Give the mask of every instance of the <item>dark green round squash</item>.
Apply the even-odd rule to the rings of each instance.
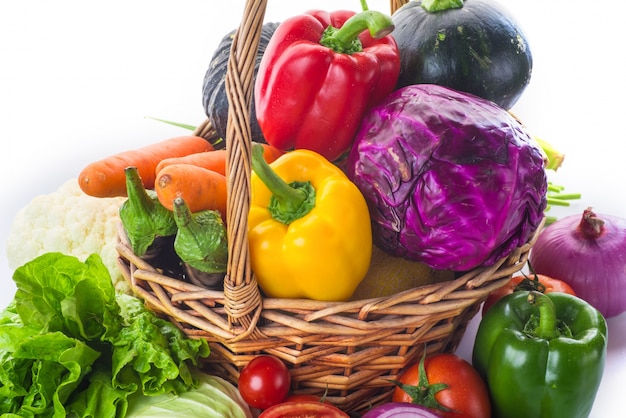
[[[401,69],[397,88],[415,84],[436,84],[473,94],[492,101],[508,110],[516,103],[530,81],[532,69],[532,56],[526,36],[510,14],[501,6],[492,0],[458,0],[459,7],[443,9],[439,11],[427,11],[423,4],[442,5],[442,1],[409,1],[392,15],[395,26],[393,35],[398,44],[401,58]]]
[[[207,117],[216,131],[218,136],[222,138],[226,138],[226,134],[228,115],[228,100],[226,92],[225,83],[228,61],[235,29],[223,37],[215,51],[211,59],[203,81],[203,106]],[[255,63],[254,76],[257,74],[262,56],[272,35],[280,23],[271,22],[264,24],[261,30],[260,42]],[[257,121],[253,97],[251,108],[250,120],[252,140],[255,142],[266,143]],[[223,141],[216,145],[216,149],[225,145]]]

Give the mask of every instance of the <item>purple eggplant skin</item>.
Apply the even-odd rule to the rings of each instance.
[[[509,255],[518,247],[526,243],[542,221],[547,203],[547,179],[542,150],[519,121],[504,109],[492,102],[470,94],[431,84],[417,84],[398,89],[369,111],[362,123],[346,161],[345,172],[361,191],[368,202],[375,243],[391,254],[422,262],[432,268],[462,272],[481,266],[488,266]]]

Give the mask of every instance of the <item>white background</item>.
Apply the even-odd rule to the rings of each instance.
[[[14,287],[4,254],[6,238],[15,212],[37,195],[52,192],[91,161],[126,149],[135,148],[185,132],[147,118],[151,116],[195,125],[204,119],[201,98],[202,80],[211,56],[222,36],[239,25],[245,1],[182,0],[38,1],[0,2],[0,177],[3,186],[0,204],[0,306],[5,306],[13,295]],[[622,41],[623,24],[617,0],[608,0],[600,6],[579,0],[508,0],[505,4],[525,30],[535,59],[531,84],[513,110],[534,133],[548,140],[567,154],[565,164],[551,180],[567,187],[567,191],[583,193],[583,199],[569,207],[553,211],[556,216],[579,213],[587,206],[593,206],[597,212],[626,217],[626,203],[623,181],[626,177],[626,167],[622,151],[624,114],[623,99],[626,95]],[[607,367],[592,417],[615,417],[622,404],[623,381],[626,377],[626,314],[609,320],[610,342]],[[359,0],[269,1],[265,20],[278,21],[312,7],[330,10],[360,8]],[[468,357],[477,320],[473,321],[458,353]],[[389,11],[389,2],[381,0],[369,0],[370,9]]]

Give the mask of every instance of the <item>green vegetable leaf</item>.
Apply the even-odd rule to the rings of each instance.
[[[22,416],[52,416],[60,411],[64,411],[63,405],[79,386],[100,354],[84,343],[59,332],[53,332],[38,334],[31,328],[24,327],[17,321],[13,324],[6,323],[0,326],[0,333],[2,337],[2,351],[0,351],[0,399],[0,413],[18,413]]]
[[[196,126],[182,123],[163,119],[152,117],[147,116],[147,118],[153,119],[153,120],[161,122],[188,130],[193,131],[197,128]]]
[[[114,347],[112,362],[113,377],[112,375],[113,386],[133,391],[140,389],[143,393],[151,395],[169,392],[178,392],[196,384],[191,376],[189,367],[197,362],[197,357],[206,357],[209,353],[208,343],[202,339],[187,339],[181,331],[168,321],[156,317],[152,312],[147,310],[139,299],[121,294],[118,299],[123,309],[126,320],[124,328],[110,340]]]
[[[70,417],[100,418],[98,417],[122,417],[126,416],[129,404],[127,399],[133,394],[125,390],[114,388],[111,384],[111,375],[110,371],[99,368],[88,376],[88,384],[86,389],[76,394],[67,408],[72,414]]]
[[[115,297],[115,290],[108,270],[98,255],[92,255],[83,263],[76,258],[59,253],[46,253],[14,271],[13,279],[18,287],[15,296],[17,311],[25,326],[45,331],[61,331],[70,336],[87,340],[96,340],[106,333],[117,333],[120,327],[119,310]]]
[[[81,383],[100,353],[91,348],[81,341],[67,336],[60,332],[40,334],[24,342],[14,354],[15,358],[31,360],[33,365],[31,377],[33,381],[22,405],[23,410],[27,405],[44,413],[51,407],[56,411],[66,402]]]
[[[188,390],[198,385],[190,370],[200,357],[209,355],[208,343],[204,340],[189,339],[175,325],[158,317],[146,308],[139,299],[125,294],[116,294],[111,278],[99,255],[93,253],[83,264],[76,257],[55,253],[46,253],[17,269],[14,274],[17,290],[12,303],[0,313],[0,416],[5,417],[66,417],[119,418],[125,416],[128,405],[127,398],[134,393],[151,394],[176,393]]]

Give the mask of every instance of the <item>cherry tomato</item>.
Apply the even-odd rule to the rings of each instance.
[[[439,390],[435,387],[429,391],[434,394],[435,405],[416,401],[406,391],[399,387],[394,390],[392,397],[392,402],[402,402],[419,403],[432,409],[445,418],[485,418],[491,416],[491,410],[489,393],[486,384],[475,368],[468,362],[455,354],[441,353],[428,356],[423,360],[423,369],[425,373],[420,382],[420,362],[413,364],[400,375],[398,380],[403,384],[413,386],[422,389],[425,382],[427,386],[441,384],[447,385]],[[443,411],[436,408],[437,403],[450,411]]]
[[[558,292],[567,293],[576,296],[574,289],[566,282],[541,274],[533,274],[529,275],[519,275],[515,276],[504,286],[490,293],[485,300],[482,309],[483,314],[496,302],[504,296],[512,293],[517,290],[536,290],[543,293]]]
[[[281,360],[276,357],[268,355],[259,355],[251,360],[242,370],[239,377],[238,384],[239,392],[246,403],[253,408],[264,409],[268,408],[281,402],[286,398],[290,390],[291,376],[287,367]]]
[[[263,411],[258,418],[349,418],[349,415],[338,408],[330,404],[316,401],[306,401],[284,402],[273,406]]]

